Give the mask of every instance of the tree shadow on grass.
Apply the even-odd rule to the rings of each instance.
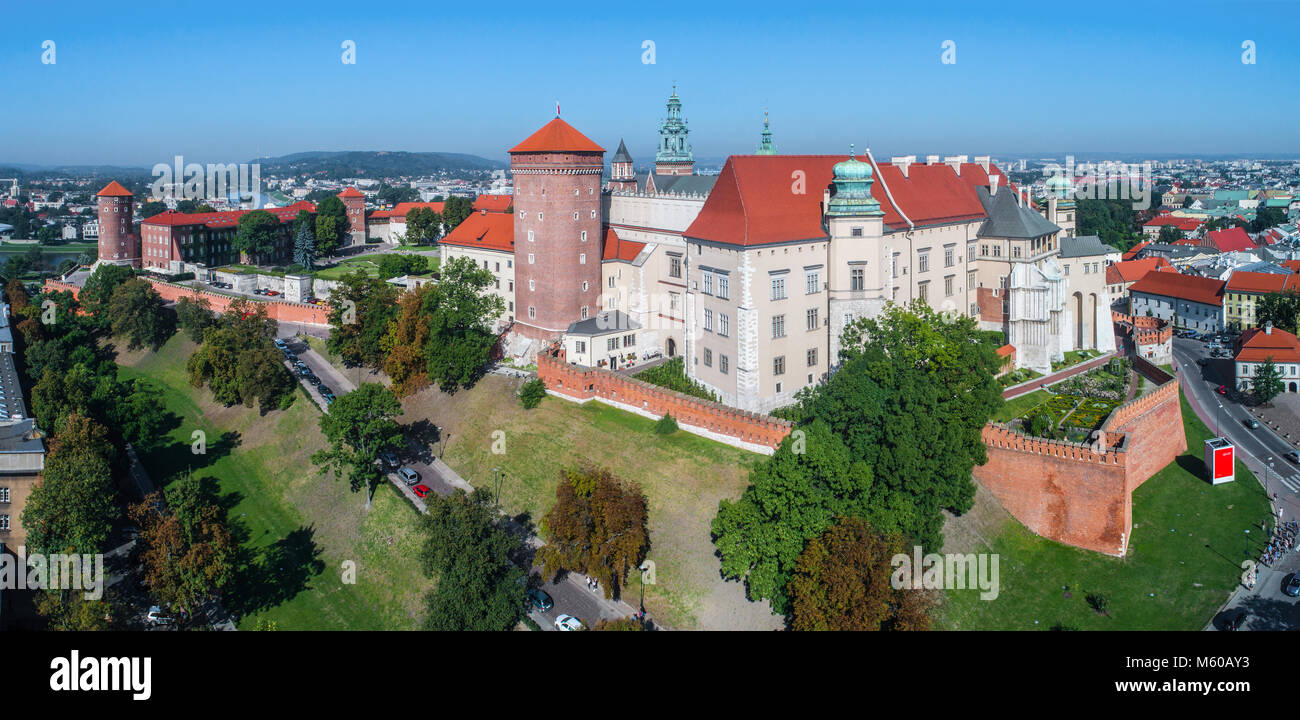
[[[230,454],[243,442],[240,433],[233,431],[225,431],[214,440],[209,438],[201,453],[196,453],[192,442],[176,442],[150,451],[148,464],[152,472],[157,474],[152,480],[161,487],[168,485],[181,474],[187,472],[195,472],[208,467]]]
[[[1207,484],[1210,484],[1207,478],[1207,467],[1203,459],[1192,455],[1184,454],[1176,457],[1176,463],[1184,470]]]
[[[301,526],[269,546],[262,548],[241,548],[241,571],[234,585],[225,596],[230,610],[240,616],[262,611],[285,603],[310,587],[310,580],[324,571],[325,565],[321,557],[322,551],[314,540],[315,529],[309,526]]]

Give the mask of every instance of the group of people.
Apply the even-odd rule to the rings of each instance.
[[[1297,533],[1300,529],[1296,521],[1289,521],[1282,524],[1275,529],[1273,534],[1261,557],[1261,564],[1271,567],[1288,552],[1295,548]]]
[[[588,576],[586,580],[588,589],[596,593],[599,589],[599,584],[598,580],[592,577]]]

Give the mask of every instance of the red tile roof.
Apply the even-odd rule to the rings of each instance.
[[[484,210],[491,212],[506,212],[512,205],[513,199],[513,195],[495,195],[490,194],[477,196],[472,207],[475,211]]]
[[[432,210],[437,213],[442,213],[445,203],[443,202],[404,202],[396,205],[390,213],[390,217],[399,217],[403,219],[410,210],[417,208],[427,208]]]
[[[182,213],[172,209],[143,220],[143,224],[159,226],[190,226],[201,225],[211,228],[235,227],[242,216],[253,211],[249,210],[222,211],[207,213]],[[276,217],[283,224],[293,221],[299,212],[304,210],[313,214],[316,209],[314,204],[306,201],[300,201],[291,205],[277,208],[262,208]]]
[[[365,197],[365,195],[353,187],[349,187],[338,194],[338,197],[343,198],[352,198]]]
[[[470,215],[439,243],[455,246],[469,247],[506,252],[514,252],[514,215],[499,213],[479,213]]]
[[[827,238],[822,225],[821,203],[824,191],[831,183],[834,165],[848,158],[841,155],[732,155],[727,160],[701,212],[684,234],[688,237],[736,245],[750,246],[776,242]],[[892,230],[908,228],[908,220],[918,226],[941,224],[983,218],[986,214],[973,188],[988,179],[979,164],[963,164],[961,177],[948,164],[911,163],[906,178],[900,166],[878,163],[872,193],[884,213],[883,222]],[[800,177],[803,192],[794,192]],[[993,174],[1002,173],[991,166]]]
[[[619,261],[630,262],[634,260],[645,247],[645,243],[621,239],[613,228],[607,227],[604,238],[603,261]]]
[[[131,197],[134,195],[118,182],[114,180],[97,193],[97,196],[122,196]]]
[[[393,210],[374,210],[367,213],[367,219],[387,219],[393,214]]]
[[[1106,282],[1110,284],[1133,283],[1145,276],[1148,272],[1159,271],[1165,268],[1172,268],[1171,264],[1164,257],[1150,257],[1145,259],[1124,261],[1109,265],[1106,269]]]
[[[1151,243],[1144,241],[1136,244],[1123,254],[1122,260],[1127,261],[1134,259],[1143,248],[1144,248]]]
[[[1003,357],[1007,357],[1013,355],[1015,352],[1015,346],[1008,344],[998,348],[995,352],[998,356]]]
[[[1300,260],[1288,260],[1281,263],[1282,267],[1286,268],[1295,272],[1300,272]]]
[[[1236,356],[1236,361],[1261,362],[1271,358],[1275,363],[1300,363],[1300,342],[1294,334],[1275,328],[1268,333],[1259,328],[1250,328],[1243,333],[1240,342],[1240,350]]]
[[[1238,227],[1208,232],[1206,238],[1221,252],[1225,252],[1256,249],[1257,247],[1243,228]]]
[[[519,144],[509,150],[510,153],[536,152],[588,152],[603,153],[605,150],[560,118],[556,117]]]
[[[1286,291],[1300,291],[1300,276],[1293,274],[1263,273],[1259,272],[1237,271],[1230,276],[1226,286],[1227,292],[1254,293],[1276,293]]]
[[[1149,272],[1130,287],[1130,293],[1144,293],[1186,300],[1211,305],[1221,305],[1225,282],[1211,278],[1205,278],[1163,271],[1161,272]]]
[[[1151,220],[1145,223],[1143,227],[1151,227],[1172,226],[1180,230],[1187,232],[1191,232],[1196,230],[1202,226],[1202,222],[1193,218],[1176,217],[1171,215],[1162,215]]]

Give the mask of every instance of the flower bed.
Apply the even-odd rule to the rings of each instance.
[[[1091,398],[1083,398],[1077,409],[1065,418],[1064,424],[1070,426],[1091,430],[1099,428],[1112,411],[1122,403],[1118,400]]]

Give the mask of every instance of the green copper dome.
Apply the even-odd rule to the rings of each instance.
[[[1060,200],[1074,200],[1074,188],[1071,180],[1062,174],[1055,174],[1048,178],[1045,184],[1048,195],[1054,196]]]
[[[849,159],[836,163],[833,167],[833,193],[827,209],[827,215],[838,216],[872,216],[883,215],[878,202],[872,196],[873,172],[871,164],[856,159],[851,146]]]

